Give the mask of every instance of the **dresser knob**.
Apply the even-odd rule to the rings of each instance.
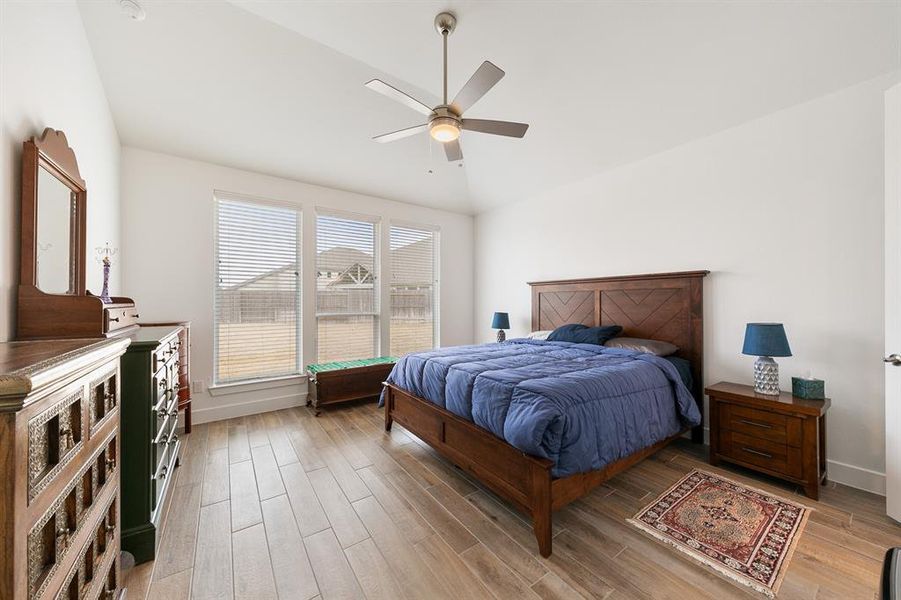
[[[113,458],[109,458],[111,459],[107,459],[106,464],[107,468],[110,470],[114,470],[116,466],[116,460]]]
[[[108,524],[104,527],[108,537],[110,537],[116,532],[116,528],[115,525]]]

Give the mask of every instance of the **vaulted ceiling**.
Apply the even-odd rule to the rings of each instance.
[[[258,0],[183,2],[140,0],[148,16],[141,23],[124,18],[116,2],[80,1],[79,6],[123,144],[457,212],[480,212],[671,148],[901,67],[901,6],[896,2],[528,2],[524,1],[294,2]],[[463,167],[447,163],[439,146],[425,134],[384,145],[371,142],[371,136],[423,122],[422,116],[362,87],[372,77],[382,78],[434,106],[441,90],[441,43],[431,23],[436,13],[449,9],[458,16],[458,30],[450,37],[449,86],[452,96],[484,59],[506,70],[506,77],[467,113],[470,117],[530,122],[531,127],[522,141],[465,132],[461,139],[465,157]]]

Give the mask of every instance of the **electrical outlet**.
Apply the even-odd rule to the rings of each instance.
[[[191,384],[191,390],[192,394],[200,394],[204,392],[204,385],[202,380],[194,380]]]

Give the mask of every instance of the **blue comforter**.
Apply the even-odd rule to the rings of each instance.
[[[450,347],[406,355],[397,362],[387,381],[415,395],[428,400],[484,428],[524,452],[554,461],[553,476],[561,477],[597,469],[679,432],[683,428],[701,423],[697,405],[671,362],[653,355],[587,344],[516,339],[499,344]]]

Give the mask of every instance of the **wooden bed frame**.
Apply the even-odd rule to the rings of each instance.
[[[455,464],[475,477],[494,492],[531,517],[541,556],[548,557],[552,550],[552,512],[581,497],[605,481],[659,450],[681,434],[668,438],[597,470],[561,478],[551,477],[552,461],[528,455],[482,428],[426,400],[386,383],[385,428],[389,431],[395,420]],[[532,282],[532,330],[550,330],[567,323],[582,323],[590,326],[615,324],[623,326],[623,336],[669,341],[681,348],[676,355],[691,361],[694,397],[703,416],[703,280],[708,270],[572,280]],[[703,424],[692,430],[692,441],[703,442]]]

